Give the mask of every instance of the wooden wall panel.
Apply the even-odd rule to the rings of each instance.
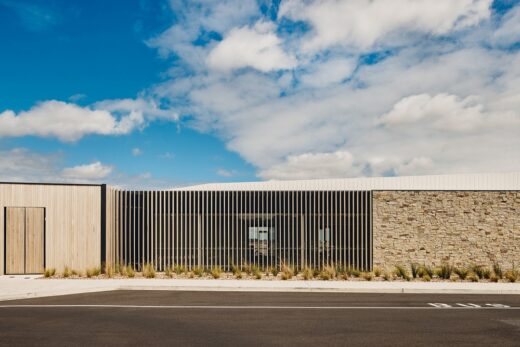
[[[25,208],[25,273],[30,274],[44,273],[44,227],[45,221],[44,208]]]
[[[65,266],[82,271],[89,267],[100,266],[101,242],[101,186],[48,185],[28,184],[0,184],[0,220],[2,227],[4,223],[4,207],[35,207],[46,208],[46,247],[45,262],[47,268],[55,268],[60,272]],[[4,233],[0,232],[0,275],[4,270]]]
[[[25,208],[6,208],[6,234],[5,232],[6,242],[6,274],[23,274],[25,271],[25,254],[24,250],[25,240]]]

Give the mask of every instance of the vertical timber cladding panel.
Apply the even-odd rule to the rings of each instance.
[[[18,184],[0,184],[0,221],[3,228],[4,224],[4,207],[38,207],[46,209],[45,238],[45,266],[62,272],[64,265],[83,271],[88,267],[100,266],[101,234],[101,186]],[[4,272],[4,249],[3,242],[0,248],[0,273]],[[4,234],[3,229],[0,234],[3,240]]]
[[[6,208],[5,236],[6,264],[5,263],[6,274],[24,274],[25,270],[25,208]]]
[[[44,208],[25,208],[25,273],[30,274],[44,273],[44,229],[45,217]]]
[[[436,266],[445,261],[457,266],[466,266],[473,263],[488,266],[495,262],[507,269],[520,264],[520,191],[373,191],[373,256],[374,266],[392,267],[396,264],[408,264],[412,262]]]

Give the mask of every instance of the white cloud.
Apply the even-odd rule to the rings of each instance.
[[[100,180],[106,177],[112,173],[114,167],[107,165],[105,165],[98,161],[89,164],[85,164],[63,169],[62,173],[62,177],[67,178],[65,179],[84,180],[90,181],[93,180]]]
[[[219,176],[228,178],[231,177],[235,176],[239,173],[238,172],[237,170],[231,170],[220,168],[218,170],[217,168],[216,174]]]
[[[351,58],[335,58],[321,62],[317,62],[310,67],[308,73],[303,74],[300,78],[301,81],[304,85],[317,88],[321,88],[329,86],[331,84],[340,83],[351,75],[357,65],[357,59]]]
[[[61,159],[61,155],[59,153],[51,154],[45,154],[32,152],[27,149],[21,148],[16,148],[8,150],[0,150],[0,181],[8,181],[18,182],[22,181],[29,182],[34,182],[47,181],[52,182],[56,180],[56,173],[54,167],[58,164]]]
[[[354,47],[365,50],[377,43],[382,43],[383,38],[388,40],[391,34],[404,35],[415,32],[436,35],[446,34],[452,31],[474,25],[490,16],[490,6],[493,0],[391,0],[366,0],[352,1],[330,0],[313,1],[295,0],[286,0],[281,5],[279,15],[293,19],[307,21],[312,25],[313,30],[310,37],[303,41],[304,50],[318,50],[327,48],[334,45],[342,45]]]
[[[295,58],[285,53],[281,46],[281,41],[273,31],[275,27],[272,23],[264,22],[258,22],[252,27],[244,27],[231,30],[227,36],[209,53],[207,62],[210,68],[222,71],[228,71],[245,67],[251,67],[264,72],[282,69],[289,69],[295,67],[297,63]]]
[[[137,128],[144,126],[148,119],[165,118],[171,120],[178,119],[176,114],[159,108],[155,103],[139,99],[126,99],[122,100],[108,100],[94,104],[92,107],[81,107],[75,104],[52,100],[39,103],[27,111],[22,111],[17,114],[9,109],[0,113],[0,137],[14,137],[27,136],[54,137],[66,142],[76,141],[87,135],[93,134],[106,135],[116,135],[127,134]]]
[[[289,155],[284,162],[274,165],[267,169],[260,171],[259,176],[264,179],[275,180],[308,179],[319,177],[322,178],[338,178],[350,176],[353,164],[353,157],[348,151],[337,151],[332,153],[308,153],[297,155]]]
[[[395,104],[391,111],[382,116],[381,122],[386,125],[391,126],[397,126],[411,124],[419,124],[423,127],[428,126],[438,130],[453,132],[470,131],[485,128],[490,128],[499,125],[520,125],[520,117],[512,111],[506,114],[490,114],[485,111],[483,105],[478,103],[473,96],[462,99],[454,95],[444,94],[438,94],[434,96],[427,94],[422,94],[406,97]]]
[[[88,134],[120,134],[128,132],[128,129],[122,128],[120,123],[108,112],[103,110],[94,110],[77,106],[77,105],[52,100],[38,104],[29,110],[16,114],[12,111],[8,110],[0,113],[0,137],[5,137],[24,136],[31,135],[45,137],[56,137],[63,141],[75,141]]]
[[[160,35],[149,40],[147,45],[157,48],[163,57],[167,57],[172,53],[180,57],[183,65],[200,72],[206,67],[208,47],[199,45],[192,45],[198,39],[201,32],[216,32],[225,36],[231,29],[248,25],[252,18],[257,18],[259,9],[256,0],[222,0],[218,1],[196,0],[171,0],[170,5],[172,10],[175,14],[178,22]]]
[[[187,115],[182,124],[220,137],[229,149],[257,168],[258,176],[265,179],[344,177],[367,175],[399,175],[520,170],[519,154],[520,142],[520,51],[505,48],[516,42],[518,6],[503,17],[490,15],[490,0],[435,0],[283,1],[277,22],[269,22],[260,12],[256,1],[212,1],[171,1],[177,23],[149,43],[165,57],[175,53],[174,65],[165,75],[165,81],[151,88],[136,99],[110,100],[79,109],[88,113],[100,111],[111,123],[106,134],[127,133],[155,119],[175,120]],[[304,21],[309,24],[310,31],[288,30],[287,18]],[[112,172],[107,179],[138,182],[138,178]],[[78,138],[88,133],[101,133],[96,127],[73,136],[60,133],[61,138]],[[165,111],[158,107],[164,101],[174,109]],[[58,136],[58,130],[40,130],[51,134],[37,136]],[[367,63],[372,55],[385,57]],[[28,132],[20,123],[16,130]],[[30,134],[40,132],[29,127]],[[0,122],[7,118],[5,111]]]
[[[517,6],[506,14],[502,24],[499,28],[493,35],[493,39],[495,43],[501,46],[507,46],[515,44],[520,42],[520,6]]]
[[[142,151],[140,148],[133,148],[132,151],[131,150],[133,156],[138,156],[142,155],[143,152]]]

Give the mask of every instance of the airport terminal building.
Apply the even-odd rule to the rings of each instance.
[[[413,263],[436,265],[446,262],[457,265],[500,263],[505,269],[520,264],[520,173],[339,179],[210,184],[167,190],[124,190],[104,185],[21,183],[0,183],[0,221],[4,231],[0,235],[0,274],[17,274],[42,273],[45,268],[69,268],[81,270],[106,264],[125,264],[140,269],[143,264],[152,264],[159,271],[174,265],[209,268],[217,267],[228,269],[233,265],[255,264],[262,268],[275,267],[286,264],[299,268],[320,268],[326,264],[369,270],[375,266],[384,267]]]

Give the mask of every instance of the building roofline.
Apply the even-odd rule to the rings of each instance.
[[[6,182],[0,181],[0,185],[39,185],[60,186],[93,186],[100,187],[102,186],[106,184],[101,184],[81,183],[69,183],[49,182]]]

